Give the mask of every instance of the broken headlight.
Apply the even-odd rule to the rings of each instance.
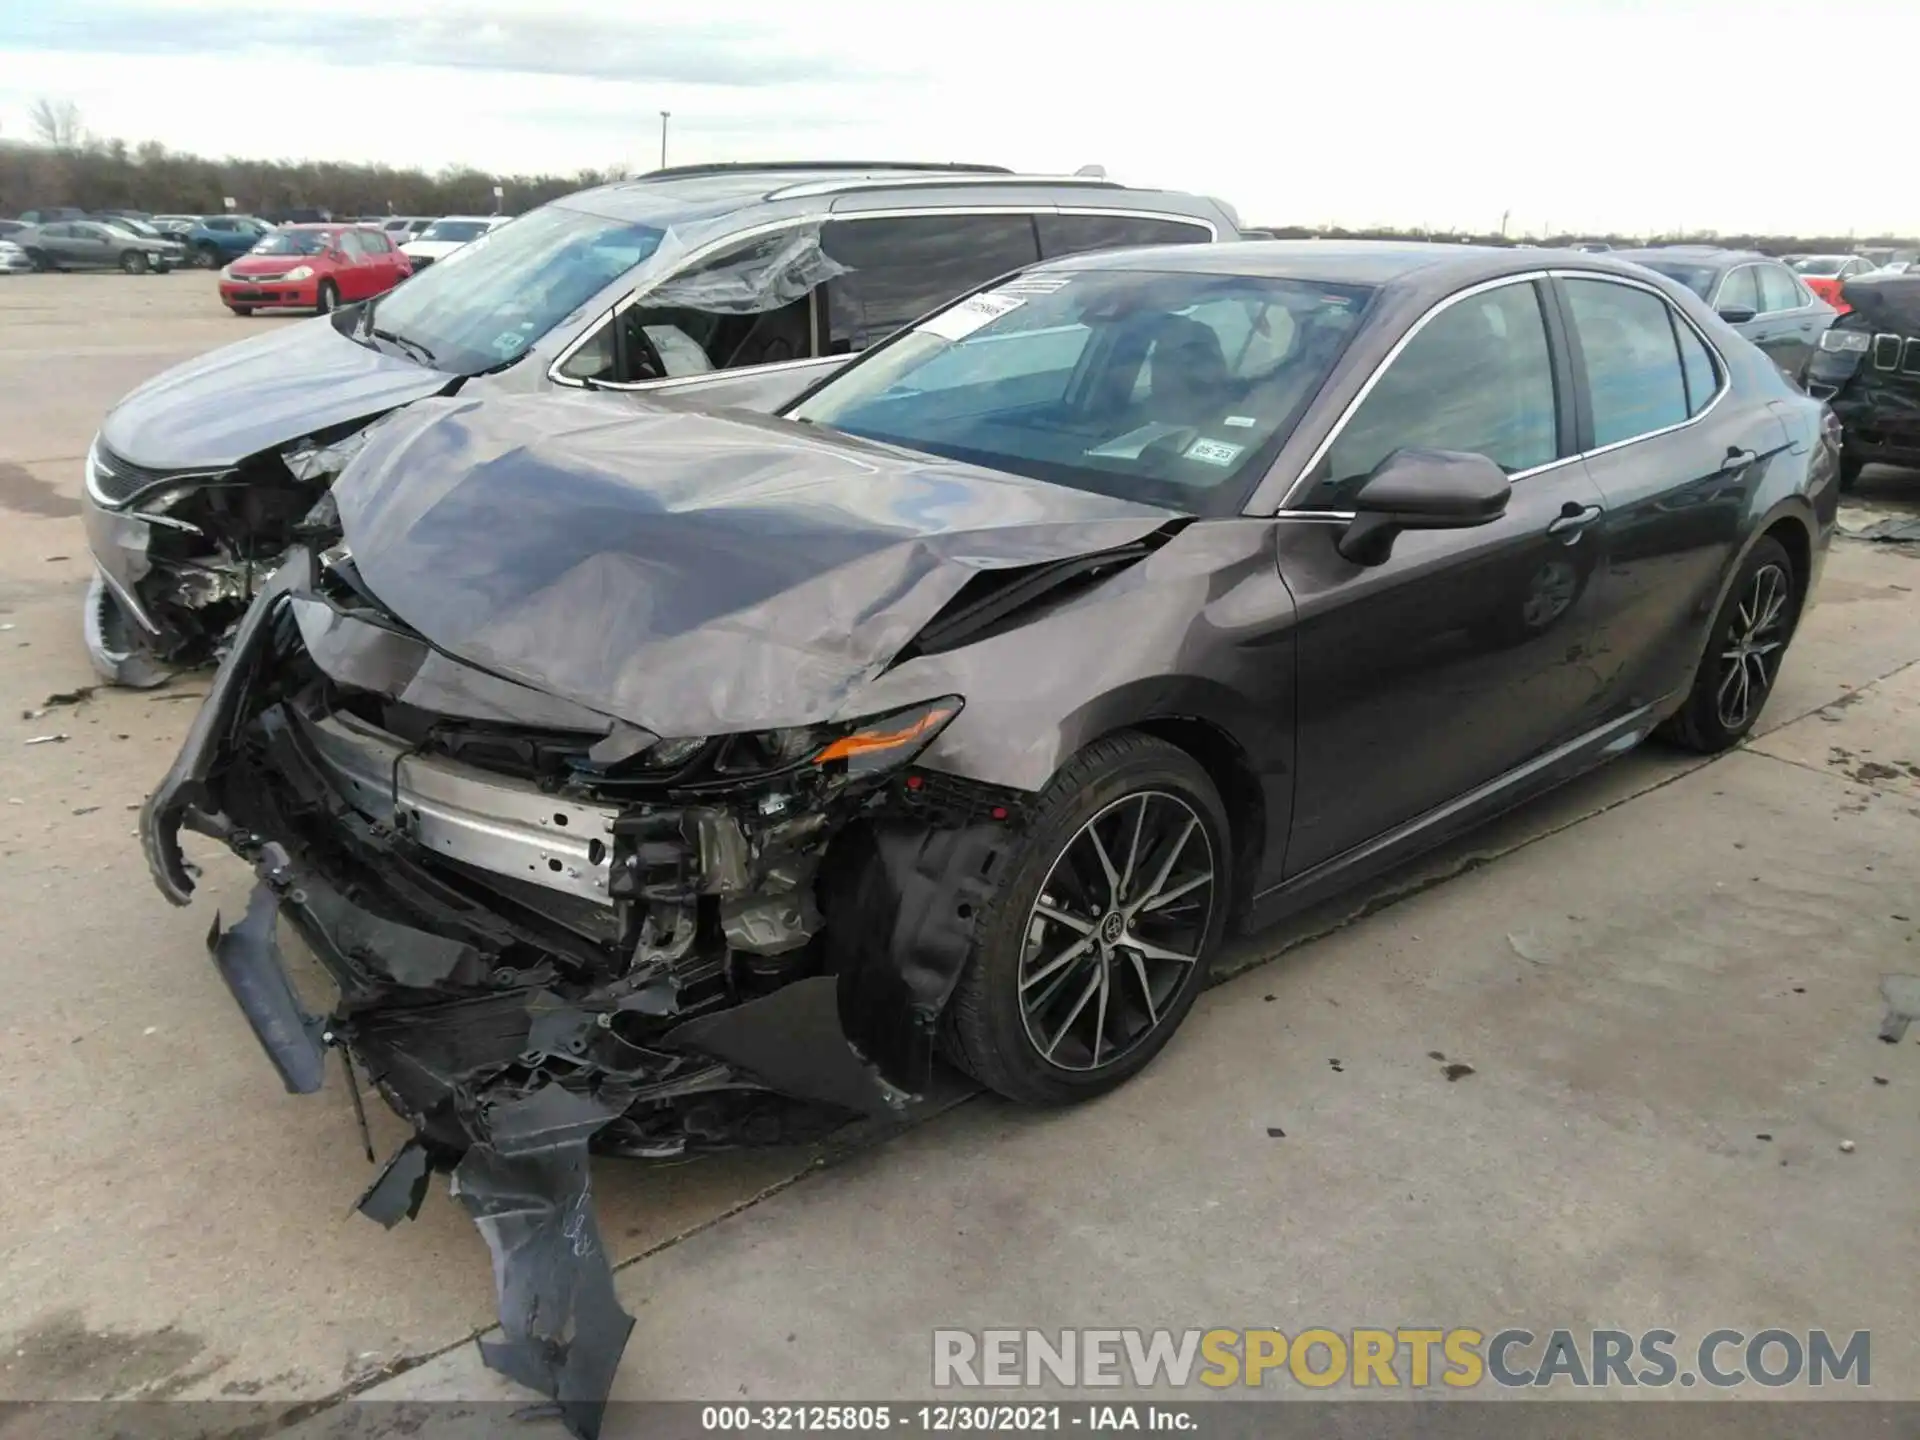
[[[907,764],[926,748],[959,713],[965,703],[959,696],[948,696],[853,724],[810,756],[812,765],[853,776],[870,774]]]
[[[963,700],[950,696],[851,723],[791,727],[721,736],[662,739],[634,755],[633,764],[642,771],[661,772],[692,767],[684,780],[737,780],[776,774],[808,764],[827,774],[854,777],[875,774],[907,763],[924,750],[962,709]]]

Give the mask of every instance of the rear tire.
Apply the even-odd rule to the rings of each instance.
[[[215,247],[203,244],[195,248],[192,254],[192,264],[198,268],[211,270],[220,268],[220,254]]]
[[[1661,735],[1686,749],[1709,754],[1727,749],[1745,737],[1756,723],[1774,684],[1799,617],[1801,596],[1791,557],[1778,541],[1765,536],[1752,549],[1715,618],[1694,684],[1683,707],[1660,728]]]
[[[977,917],[973,951],[945,1014],[942,1041],[949,1058],[984,1085],[1022,1104],[1052,1105],[1093,1098],[1121,1084],[1147,1065],[1172,1036],[1202,988],[1231,903],[1231,833],[1223,805],[1206,771],[1188,754],[1151,736],[1127,733],[1098,742],[1070,760],[1037,799],[1017,849],[1003,862],[1000,890]]]
[[[129,275],[140,275],[148,273],[152,265],[147,254],[141,251],[127,251],[120,256],[120,268]]]
[[[1867,461],[1856,456],[1849,455],[1843,452],[1840,461],[1839,486],[1841,493],[1850,493],[1855,489]]]
[[[332,280],[322,280],[317,289],[316,296],[317,300],[316,313],[324,315],[333,312],[340,304],[340,293],[337,285]]]

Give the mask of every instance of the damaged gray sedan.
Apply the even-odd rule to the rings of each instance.
[[[937,1051],[1009,1098],[1051,1104],[1100,1094],[1143,1068],[1182,1024],[1229,923],[1252,927],[1352,883],[1627,749],[1660,725],[1696,749],[1731,745],[1755,722],[1818,573],[1837,503],[1837,451],[1819,409],[1693,297],[1603,258],[1416,246],[1246,244],[1087,255],[1030,269],[918,322],[772,415],[641,410],[598,396],[425,400],[375,427],[248,610],[179,758],[141,817],[152,872],[170,900],[189,900],[182,827],[223,840],[259,877],[246,918],[212,936],[213,957],[289,1090],[318,1090],[330,1046],[415,1128],[361,1204],[393,1224],[443,1170],[493,1247],[505,1337],[488,1362],[559,1399],[576,1429],[593,1429],[627,1333],[589,1205],[588,1152],[658,1159],[817,1134],[853,1114],[896,1114],[926,1087]],[[324,1017],[297,1000],[275,938],[281,918],[305,938],[339,992]]]

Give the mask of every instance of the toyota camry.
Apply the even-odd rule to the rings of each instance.
[[[769,416],[588,395],[425,399],[375,427],[246,614],[183,751],[142,816],[151,868],[169,899],[190,898],[181,827],[223,840],[259,877],[247,917],[212,938],[214,957],[288,1089],[314,1091],[333,1046],[415,1129],[361,1204],[391,1224],[441,1169],[494,1246],[507,1339],[491,1362],[590,1411],[626,1337],[586,1207],[587,1149],[656,1159],[813,1133],[849,1112],[895,1113],[925,1088],[936,1053],[1006,1097],[1044,1105],[1096,1096],[1145,1067],[1186,1019],[1221,939],[1358,881],[1662,732],[1701,752],[1734,745],[1757,720],[1817,580],[1838,505],[1838,444],[1831,416],[1685,287],[1602,254],[1279,241],[1118,251],[1029,267],[916,322]],[[304,1008],[275,937],[284,916],[338,991],[328,1014]]]

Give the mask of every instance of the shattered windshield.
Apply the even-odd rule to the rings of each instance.
[[[452,373],[471,374],[511,362],[565,318],[615,279],[651,257],[664,235],[659,228],[551,205],[481,235],[369,306],[363,335],[390,340],[418,361]]]
[[[1250,477],[1290,433],[1359,322],[1370,289],[1264,277],[1090,270],[1030,272],[942,311],[844,371],[787,412],[788,418],[911,449],[1192,514],[1237,510]]]

